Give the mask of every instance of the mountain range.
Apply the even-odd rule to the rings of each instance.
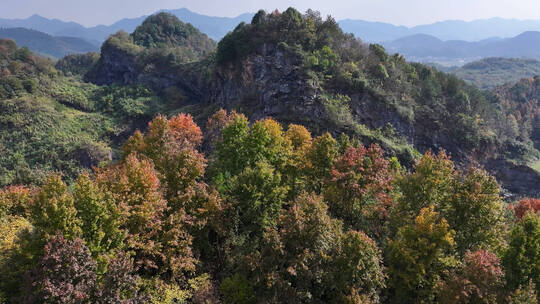
[[[345,32],[349,32],[367,42],[381,42],[395,40],[400,38],[417,34],[431,35],[443,40],[454,40],[475,41],[498,37],[506,38],[515,36],[527,31],[540,31],[540,20],[520,20],[512,19],[493,18],[487,19],[470,21],[452,20],[444,21],[411,27],[399,26],[388,23],[348,19],[342,20],[338,22],[340,26]],[[111,34],[121,30],[132,32],[147,16],[122,19],[110,25],[100,25],[92,27],[85,27],[75,22],[67,22],[56,19],[50,19],[37,15],[24,19],[0,19],[0,27],[21,27],[38,30],[54,36],[70,36],[83,38],[90,41],[101,43]],[[219,40],[228,32],[232,30],[241,22],[249,22],[254,15],[253,13],[247,13],[234,17],[217,17],[204,15],[193,12],[186,8],[171,10],[163,10],[176,16],[181,20],[190,23],[215,40]]]
[[[54,36],[35,30],[23,28],[0,28],[0,37],[14,40],[18,45],[25,46],[35,52],[51,57],[60,58],[73,53],[82,53],[99,51],[99,46],[81,38],[61,36]]]
[[[511,38],[497,38],[487,39],[475,42],[471,42],[460,40],[452,40],[444,41],[434,36],[423,34],[418,34],[401,38],[393,41],[382,43],[388,51],[394,53],[400,53],[410,60],[424,62],[438,62],[448,60],[452,61],[458,59],[466,62],[488,57],[527,58],[540,59],[540,32],[536,31],[528,31]]]
[[[495,37],[507,38],[515,36],[527,31],[535,31],[540,30],[540,20],[523,20],[495,18],[470,21],[451,20],[416,26],[412,27],[398,26],[387,23],[348,19],[340,21],[339,24],[344,31],[352,33],[368,42],[381,42],[399,39],[400,38],[417,34],[424,34],[434,36],[442,40],[453,40],[476,41],[488,39]]]
[[[459,65],[486,57],[508,57],[540,59],[540,20],[521,20],[494,18],[490,19],[470,21],[446,21],[412,27],[398,26],[387,23],[347,19],[338,22],[345,32],[349,32],[366,42],[382,43],[389,52],[402,54],[411,61],[429,62],[452,66]],[[75,22],[66,22],[56,19],[49,19],[36,15],[23,19],[0,19],[0,28],[19,28],[15,30],[0,30],[0,37],[14,39],[18,45],[27,46],[34,51],[54,57],[60,57],[72,53],[95,51],[108,36],[121,30],[131,33],[147,16],[123,19],[110,25],[101,25],[93,27],[85,27]],[[186,23],[190,23],[214,40],[218,41],[242,22],[250,22],[253,13],[246,13],[233,18],[227,17],[216,17],[199,14],[184,8],[167,11]],[[25,32],[22,28],[33,30],[35,32]],[[68,41],[68,37],[75,37]],[[37,31],[44,32],[39,35]]]
[[[53,36],[63,36],[80,37],[96,44],[100,44],[110,35],[120,30],[131,32],[146,19],[147,15],[135,18],[130,18],[122,19],[110,25],[100,25],[92,27],[86,27],[74,22],[66,22],[56,19],[48,19],[38,15],[34,15],[25,19],[0,19],[0,27],[6,28],[21,27],[38,30]],[[181,20],[187,23],[190,23],[215,40],[219,40],[241,22],[249,22],[254,14],[246,13],[233,18],[227,17],[215,17],[203,15],[193,12],[185,8],[166,11],[176,16]]]

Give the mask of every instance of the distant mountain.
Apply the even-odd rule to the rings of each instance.
[[[108,36],[120,30],[128,32],[133,32],[137,26],[141,24],[148,16],[143,16],[135,18],[122,19],[109,26],[101,25],[93,27],[87,28],[75,22],[64,22],[57,19],[48,19],[38,15],[34,15],[26,19],[0,19],[0,27],[6,28],[21,27],[38,30],[53,36],[67,36],[83,38],[93,43],[101,44]],[[234,18],[224,17],[215,17],[203,15],[193,12],[185,8],[173,10],[162,10],[176,16],[182,21],[186,23],[190,23],[216,41],[222,38],[228,32],[234,29],[240,22],[250,22],[254,14],[246,13]]]
[[[454,60],[471,61],[478,59],[489,57],[507,57],[540,59],[540,32],[532,31],[528,31],[512,38],[500,39],[488,39],[475,42],[470,42],[458,40],[454,40],[444,41],[432,36],[424,34],[418,34],[383,43],[385,47],[389,52],[402,54],[410,60],[424,62],[441,62]]]
[[[57,58],[63,57],[69,54],[92,52],[99,51],[99,47],[83,39],[71,37],[56,37],[39,31],[23,28],[0,28],[0,38],[6,38],[14,40],[19,46],[25,46],[35,52],[45,55]]]
[[[466,21],[453,20],[438,22],[432,24],[422,25],[411,27],[398,26],[386,23],[347,19],[339,22],[344,31],[352,33],[363,40],[369,42],[381,42],[393,40],[403,37],[418,34],[424,34],[434,36],[442,40],[453,40],[476,41],[488,39],[494,37],[499,37],[506,38],[515,36],[527,31],[540,31],[540,20],[519,20],[511,19],[493,18],[466,22]]]
[[[508,83],[514,83],[524,78],[529,78],[540,75],[540,61],[532,59],[504,58],[496,57],[492,57],[468,63],[461,67],[446,68],[439,66],[437,68],[455,75],[469,83],[483,89],[490,89]]]

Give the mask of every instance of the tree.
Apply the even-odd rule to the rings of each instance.
[[[46,235],[53,235],[60,233],[69,239],[73,239],[81,235],[80,221],[77,215],[77,211],[74,205],[74,200],[72,195],[68,192],[67,187],[59,175],[50,175],[47,179],[34,200],[31,206],[31,217],[33,225]]]
[[[333,297],[347,303],[351,297],[361,297],[365,300],[366,298],[375,303],[379,302],[379,295],[381,291],[385,286],[385,281],[386,277],[382,263],[382,257],[381,252],[374,241],[363,232],[349,231],[341,236],[339,243],[332,256],[332,262],[329,270],[329,280],[325,283],[331,286]]]
[[[379,291],[384,285],[384,278],[381,254],[375,243],[363,233],[352,231],[343,234],[340,221],[330,218],[327,212],[327,207],[320,196],[312,194],[302,193],[290,206],[287,210],[282,210],[276,228],[267,229],[264,235],[260,252],[255,252],[247,257],[247,265],[250,281],[255,285],[259,298],[276,302],[301,303],[307,302],[324,303],[331,301],[346,302],[345,298],[355,295],[363,295],[367,298],[377,300]]]
[[[64,303],[69,304],[92,303],[97,290],[96,263],[92,260],[90,252],[81,239],[67,240],[61,235],[53,235],[44,247],[43,257],[26,279],[25,291],[20,303]]]
[[[509,246],[503,258],[503,264],[509,290],[514,290],[521,286],[526,286],[531,281],[536,287],[536,293],[540,295],[540,216],[530,213],[514,226],[510,234]]]
[[[0,219],[0,248],[0,294],[8,301],[16,303],[20,291],[22,275],[30,269],[35,261],[35,257],[40,254],[41,248],[36,248],[32,245],[43,243],[34,241],[35,234],[34,229],[28,220],[19,216],[5,216]]]
[[[126,253],[120,252],[109,264],[107,270],[102,280],[99,296],[96,300],[96,303],[101,304],[128,304],[147,303],[148,301],[145,295],[141,294],[138,289],[138,282],[139,278],[134,274],[135,270],[133,262]]]
[[[473,168],[463,175],[460,174],[455,177],[452,188],[452,192],[447,202],[443,202],[440,211],[443,217],[447,219],[450,226],[456,233],[454,238],[456,243],[456,248],[459,254],[463,255],[467,250],[490,249],[496,252],[501,250],[504,244],[505,234],[506,230],[504,216],[504,207],[499,195],[499,186],[496,180],[486,172],[482,170]]]
[[[29,209],[30,207],[30,203],[34,195],[34,189],[29,188],[24,186],[8,186],[0,191],[0,218],[4,215],[22,216],[27,217],[30,213]]]
[[[344,221],[345,224],[356,229],[367,231],[372,235],[379,236],[382,232],[383,226],[388,215],[388,211],[392,203],[390,195],[393,177],[389,169],[389,162],[383,157],[381,148],[375,145],[368,148],[361,146],[357,148],[350,147],[335,162],[330,173],[331,177],[325,185],[324,194],[325,198],[329,203],[331,213]]]
[[[539,213],[540,211],[540,199],[530,198],[526,198],[521,200],[513,207],[513,208],[516,218],[520,220],[529,212],[534,213]]]
[[[419,211],[432,205],[438,210],[448,199],[448,196],[452,193],[451,188],[455,173],[453,161],[442,151],[436,155],[429,151],[414,165],[414,172],[406,175],[397,180],[397,184],[402,194],[398,204],[399,213],[398,217],[402,217],[412,218],[417,215]]]
[[[188,114],[180,114],[173,117],[169,120],[164,116],[160,115],[153,119],[148,125],[148,131],[144,134],[137,132],[130,138],[124,146],[124,158],[133,152],[137,153],[139,157],[144,156],[151,159],[156,169],[165,177],[163,180],[163,186],[166,191],[166,197],[173,212],[180,208],[182,204],[178,197],[188,188],[192,186],[201,180],[206,166],[206,161],[203,154],[196,149],[202,144],[202,133],[200,129],[194,122],[192,117]]]
[[[323,186],[324,180],[330,178],[330,174],[333,163],[338,156],[338,143],[328,132],[314,139],[306,154],[306,159],[305,174],[308,182],[307,189],[309,191],[313,191],[316,193],[321,193]]]
[[[82,238],[92,254],[94,258],[99,258],[100,262],[104,262],[102,259],[112,254],[123,246],[123,242],[126,237],[126,232],[121,228],[121,216],[111,194],[99,187],[97,183],[93,181],[87,173],[80,175],[75,184],[73,193],[74,201],[74,205],[77,211],[77,218],[81,221]]]
[[[414,223],[408,224],[399,229],[395,238],[388,241],[386,259],[389,274],[388,291],[392,303],[398,303],[404,299],[412,302],[433,301],[436,295],[434,288],[438,283],[441,275],[451,263],[451,250],[455,243],[453,237],[454,233],[450,228],[445,219],[439,219],[439,214],[434,211],[435,207],[422,208],[419,214],[415,219]]]
[[[264,161],[271,165],[282,173],[287,160],[290,156],[292,147],[290,142],[284,135],[283,129],[279,123],[271,119],[259,120],[249,127],[247,119],[243,116],[236,116],[233,122],[229,123],[223,130],[222,135],[222,140],[217,144],[216,155],[216,160],[214,165],[217,175],[226,175],[233,176],[238,174],[246,167],[253,166],[260,161]]]
[[[245,166],[251,165],[246,160],[248,157],[245,143],[250,132],[249,123],[246,117],[242,115],[239,115],[222,130],[222,139],[216,144],[215,159],[213,166],[213,175],[227,175],[232,176],[241,172]]]
[[[298,195],[302,190],[306,188],[307,180],[304,171],[307,162],[306,155],[307,152],[312,143],[312,138],[310,132],[305,127],[298,125],[290,124],[285,134],[285,138],[291,143],[292,147],[291,155],[286,163],[283,177],[286,183],[290,188],[288,199],[292,199]]]
[[[230,188],[227,190],[226,195],[231,201],[232,207],[235,211],[238,219],[238,230],[240,234],[246,234],[256,239],[262,235],[266,228],[270,228],[275,226],[277,222],[283,201],[287,193],[288,188],[282,185],[281,174],[274,169],[271,165],[264,161],[261,161],[254,164],[254,166],[245,168],[238,176],[233,177]]]
[[[180,278],[187,272],[193,271],[195,262],[191,252],[191,237],[185,228],[185,213],[181,210],[168,216],[166,212],[168,207],[163,197],[161,185],[156,171],[150,160],[139,160],[136,154],[131,153],[122,163],[103,170],[97,170],[96,177],[98,185],[110,193],[117,206],[123,220],[120,228],[127,230],[128,234],[126,241],[129,249],[135,251],[135,264],[143,274],[152,275],[159,274],[171,277]]]
[[[498,303],[501,299],[504,280],[504,275],[499,258],[489,251],[481,250],[474,252],[469,251],[465,254],[463,264],[451,273],[447,279],[443,282],[439,288],[438,300],[442,303],[456,304],[461,303]]]
[[[217,143],[223,139],[222,134],[225,127],[235,120],[237,116],[243,116],[242,114],[238,114],[234,111],[228,112],[224,109],[220,109],[209,118],[206,125],[206,129],[204,135],[204,146],[206,151],[214,152],[216,148]]]

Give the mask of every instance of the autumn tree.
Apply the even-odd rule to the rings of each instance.
[[[331,301],[346,302],[346,298],[352,295],[363,295],[367,298],[377,300],[379,291],[384,285],[381,254],[375,243],[364,234],[360,232],[351,231],[343,233],[340,222],[329,217],[327,207],[320,196],[303,193],[293,202],[288,210],[282,210],[277,226],[265,232],[261,251],[249,256],[247,264],[251,267],[252,282],[257,286],[261,299],[271,299],[275,302],[302,303],[306,301],[320,303]]]
[[[405,175],[397,180],[397,184],[401,192],[396,208],[392,210],[390,230],[395,232],[403,220],[411,220],[415,212],[426,206],[433,205],[436,211],[449,222],[450,228],[455,231],[456,248],[460,256],[464,255],[466,251],[474,251],[480,249],[500,250],[504,245],[505,222],[503,215],[503,204],[499,196],[499,186],[494,178],[481,169],[472,168],[465,172],[455,170],[452,161],[442,152],[437,155],[427,152],[415,166],[413,172]]]
[[[206,129],[204,133],[204,146],[206,151],[213,152],[216,148],[217,143],[223,139],[222,134],[224,128],[234,121],[237,116],[242,116],[242,114],[239,114],[234,111],[228,112],[224,109],[220,109],[209,118],[206,124]]]
[[[20,292],[21,282],[22,275],[28,271],[36,261],[36,257],[40,255],[42,250],[39,246],[42,246],[41,235],[37,234],[29,221],[23,217],[17,216],[5,216],[0,219],[0,294],[8,301],[16,303]]]
[[[451,251],[455,243],[453,237],[454,233],[450,228],[445,219],[440,219],[438,213],[434,211],[435,207],[422,208],[413,223],[401,227],[394,238],[388,241],[386,253],[386,261],[389,273],[388,292],[392,303],[400,303],[404,298],[412,302],[427,301],[433,301],[436,295],[434,288],[439,282],[441,274],[445,271],[452,262]]]
[[[485,250],[480,250],[475,252],[468,251],[465,255],[463,263],[456,269],[452,271],[448,277],[439,287],[438,302],[443,303],[455,304],[462,303],[499,303],[502,299],[504,283],[504,274],[500,260],[495,254]]]
[[[516,218],[520,220],[529,212],[534,213],[539,213],[540,211],[540,199],[530,198],[526,198],[521,200],[520,200],[513,208]]]
[[[74,304],[87,303],[93,303],[97,290],[96,262],[92,260],[90,252],[81,239],[67,240],[61,235],[53,235],[44,247],[43,257],[41,259],[26,279],[25,290],[20,303],[70,303]]]
[[[162,186],[166,191],[165,195],[173,212],[182,207],[183,201],[179,196],[185,193],[186,189],[192,187],[201,180],[205,170],[206,162],[204,155],[196,149],[202,144],[202,133],[200,129],[194,122],[190,115],[180,114],[168,120],[165,116],[160,115],[155,118],[149,123],[147,132],[143,134],[137,131],[127,142],[124,146],[124,156],[126,157],[135,152],[141,157],[146,157],[151,159],[157,171],[161,173],[164,177]]]
[[[404,176],[400,179],[398,179],[397,184],[402,194],[398,207],[400,213],[397,217],[406,218],[414,218],[422,208],[426,208],[432,205],[437,209],[445,203],[452,192],[451,190],[455,172],[453,163],[447,155],[442,151],[436,155],[429,151],[413,166],[413,172]]]
[[[157,273],[171,277],[181,277],[186,272],[193,271],[195,261],[192,255],[190,246],[191,242],[191,237],[185,229],[184,213],[176,213],[168,217],[166,213],[168,206],[163,196],[160,181],[151,161],[145,159],[139,160],[136,154],[131,153],[122,163],[97,172],[96,177],[98,184],[111,194],[112,198],[115,202],[123,220],[120,228],[125,229],[128,233],[126,241],[130,250],[135,251],[135,265],[148,275]]]
[[[330,178],[325,186],[324,193],[325,198],[328,202],[331,213],[343,220],[345,224],[356,229],[367,231],[372,235],[379,236],[382,232],[383,226],[388,215],[388,210],[391,206],[392,175],[389,169],[389,162],[384,158],[380,147],[374,146],[367,148],[361,146],[357,148],[350,147],[335,161],[330,173]]]
[[[331,266],[328,270],[328,277],[325,284],[331,286],[329,294],[331,294],[332,298],[339,299],[343,303],[362,303],[371,302],[376,303],[380,300],[378,295],[385,286],[386,275],[384,272],[381,252],[376,243],[363,232],[349,231],[341,235],[338,245],[333,251]]]
[[[110,261],[105,274],[101,280],[101,284],[96,303],[101,304],[130,304],[147,303],[148,301],[147,295],[140,292],[138,285],[139,278],[135,273],[135,268],[132,260],[126,253],[120,252],[115,258]]]
[[[308,182],[304,171],[305,171],[307,159],[307,153],[312,143],[312,137],[310,132],[305,127],[298,125],[290,124],[285,134],[286,139],[291,143],[292,147],[291,155],[286,165],[284,172],[284,178],[286,183],[290,188],[288,199],[292,199],[298,195],[303,189],[305,189]]]
[[[22,186],[9,186],[5,188],[0,190],[0,217],[4,215],[8,215],[28,217],[30,212],[29,210],[31,201],[34,195],[34,190],[28,187]]]
[[[327,207],[320,196],[305,194],[300,195],[288,210],[282,210],[277,227],[269,229],[265,232],[261,251],[251,255],[249,259],[250,273],[254,276],[251,281],[257,286],[259,294],[279,302],[295,301],[299,303],[310,299],[322,301],[325,288],[321,280],[330,269],[324,267],[329,261],[330,252],[338,241],[341,231],[340,223],[330,218],[327,213]]]

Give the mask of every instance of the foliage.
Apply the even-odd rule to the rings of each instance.
[[[509,246],[503,258],[503,264],[506,276],[508,287],[512,290],[520,286],[526,286],[530,281],[535,285],[537,296],[540,292],[540,216],[529,213],[513,228],[510,234]]]
[[[53,175],[48,178],[38,194],[31,204],[31,218],[34,226],[46,235],[51,236],[59,234],[71,240],[80,236],[82,232],[80,219],[77,216],[77,209],[75,208],[73,196],[69,193],[66,185],[58,175]]]
[[[45,246],[43,256],[39,262],[29,275],[27,279],[25,292],[20,303],[92,303],[93,298],[96,293],[96,285],[97,277],[95,272],[96,268],[96,264],[92,259],[89,250],[84,245],[83,241],[79,239],[71,241],[67,240],[60,235],[57,236],[53,235]]]
[[[475,252],[466,252],[464,259],[464,263],[443,282],[438,297],[441,303],[498,303],[502,295],[502,290],[504,279],[504,275],[499,258],[489,251],[480,250]]]
[[[179,48],[188,62],[199,59],[209,54],[215,47],[215,43],[204,34],[190,24],[186,24],[181,21],[174,15],[167,13],[158,13],[147,18],[132,34],[133,40],[135,44],[143,46],[147,48]]]
[[[540,212],[540,199],[528,198],[527,198],[520,200],[516,205],[512,207],[514,211],[516,218],[520,220],[524,218],[524,216],[528,213],[536,213]]]
[[[55,68],[60,71],[67,75],[76,75],[83,76],[90,71],[93,67],[98,62],[100,55],[94,52],[83,54],[73,54],[66,56],[62,58],[55,64]]]
[[[390,275],[388,283],[390,302],[397,303],[404,299],[408,299],[414,302],[425,301],[432,301],[437,297],[434,289],[439,282],[441,275],[452,263],[451,250],[455,243],[453,237],[454,231],[450,229],[445,219],[439,219],[439,214],[434,211],[434,206],[421,209],[414,222],[399,229],[395,238],[389,241],[386,256]]]
[[[343,220],[348,226],[365,231],[369,231],[371,235],[379,235],[384,225],[385,220],[388,216],[388,211],[392,203],[390,195],[392,188],[392,175],[389,169],[389,163],[383,156],[380,147],[372,146],[367,149],[362,146],[357,148],[351,147],[346,150],[340,158],[335,161],[331,171],[331,177],[324,190],[325,197],[329,204],[330,210],[335,216]]]

